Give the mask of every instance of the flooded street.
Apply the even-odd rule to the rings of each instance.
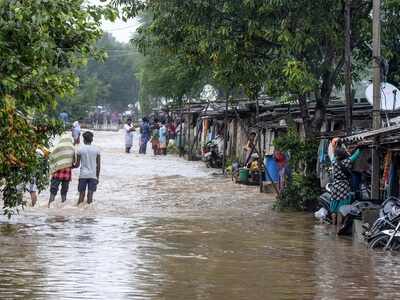
[[[139,157],[137,141],[132,155],[123,154],[123,133],[96,132],[94,143],[102,150],[102,172],[94,205],[76,208],[78,173],[75,169],[67,203],[62,205],[59,198],[52,208],[47,209],[48,191],[39,195],[39,207],[29,208],[10,221],[0,216],[0,299],[265,299],[400,299],[400,285],[399,255],[368,252],[363,245],[344,239],[338,239],[329,227],[317,224],[310,214],[289,214],[277,213],[272,210],[273,200],[270,195],[258,193],[257,187],[240,186],[206,168],[202,162],[188,162],[175,156],[155,157],[151,154]]]

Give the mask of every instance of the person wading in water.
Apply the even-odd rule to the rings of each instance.
[[[167,153],[167,129],[165,125],[165,120],[162,120],[160,129],[159,130],[159,154],[162,155],[166,155]]]
[[[50,191],[50,195],[48,205],[49,209],[51,204],[54,201],[59,189],[61,183],[61,197],[63,204],[67,199],[67,195],[69,187],[70,182],[72,177],[72,173],[71,169],[75,166],[75,150],[73,140],[70,132],[62,135],[59,141],[54,149],[49,156],[50,174],[52,174],[51,178]]]
[[[160,153],[160,144],[159,135],[159,131],[160,125],[159,127],[158,119],[155,119],[152,128],[152,133],[151,142],[154,155],[159,155]]]
[[[145,116],[142,120],[142,124],[140,127],[140,135],[141,133],[140,142],[140,146],[139,153],[142,154],[146,154],[147,148],[147,143],[149,142],[150,138],[150,130],[151,132],[149,121]]]
[[[92,145],[93,139],[93,132],[85,132],[83,135],[84,143],[78,151],[76,167],[80,167],[79,185],[78,183],[79,198],[78,205],[84,202],[85,197],[86,189],[88,190],[87,197],[87,202],[88,204],[92,203],[93,199],[93,195],[97,188],[99,180],[101,159],[100,156],[100,152],[96,146]]]
[[[124,127],[125,133],[125,147],[126,153],[130,153],[133,143],[133,133],[135,130],[135,129],[132,124],[132,119],[128,117],[127,122]]]

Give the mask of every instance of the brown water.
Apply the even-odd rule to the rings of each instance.
[[[271,211],[272,199],[267,195],[258,193],[256,188],[235,185],[230,180],[212,174],[213,170],[206,169],[201,162],[188,162],[172,156],[162,157],[131,155],[123,154],[123,133],[96,133],[95,140],[102,150],[103,172],[99,189],[95,196],[96,202],[91,206],[76,207],[76,172],[68,202],[64,205],[57,203],[50,209],[46,208],[47,192],[40,196],[39,207],[26,209],[21,215],[10,221],[0,217],[0,299],[306,299],[399,299],[400,270],[400,259],[398,255],[367,252],[364,246],[335,236],[329,227],[317,224],[309,214],[281,214]]]

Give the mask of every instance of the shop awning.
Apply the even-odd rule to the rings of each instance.
[[[387,137],[392,136],[396,133],[400,133],[400,125],[395,125],[389,127],[381,128],[376,130],[372,130],[358,134],[350,136],[344,138],[342,139],[346,142],[355,142],[367,140],[375,138],[383,138]]]

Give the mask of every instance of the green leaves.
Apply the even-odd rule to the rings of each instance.
[[[96,52],[93,46],[101,35],[100,24],[102,17],[113,18],[113,12],[108,8],[84,7],[84,0],[0,0],[0,140],[0,185],[3,193],[4,211],[9,216],[16,212],[14,208],[23,205],[21,193],[25,184],[36,178],[41,189],[46,186],[48,179],[46,166],[36,154],[36,148],[49,146],[49,138],[61,131],[60,124],[52,117],[57,104],[56,99],[72,93],[78,84],[74,71],[76,67],[87,62],[88,57]]]
[[[154,0],[150,1],[128,0],[118,0],[114,2],[124,6],[124,11],[128,17],[136,16],[141,9],[151,13],[154,18],[145,26],[141,28],[138,40],[139,49],[144,52],[154,47],[165,53],[173,55],[177,53],[189,64],[201,65],[209,69],[214,81],[225,88],[229,86],[242,86],[249,94],[256,94],[251,88],[263,86],[267,94],[280,98],[290,94],[295,101],[300,97],[314,100],[318,102],[318,120],[303,120],[313,125],[318,130],[324,118],[324,108],[329,102],[333,87],[342,85],[344,44],[345,45],[343,1],[332,0],[314,1],[305,0],[235,1],[231,0],[215,1],[204,1]],[[371,40],[371,1],[352,0],[352,38],[355,79],[362,70],[359,66],[366,66],[371,60],[371,53],[367,46]],[[398,81],[400,77],[400,54],[400,27],[398,21],[400,14],[400,2],[396,0],[386,0],[382,3],[384,10],[383,42],[385,46],[383,51],[389,59],[393,76],[388,77],[393,81]],[[303,118],[308,118],[310,114],[306,114]]]
[[[283,74],[287,79],[287,84],[290,90],[297,90],[299,95],[303,95],[313,91],[317,87],[319,83],[315,79],[312,73],[308,71],[307,67],[303,62],[292,59],[287,61],[286,67],[283,70]]]

